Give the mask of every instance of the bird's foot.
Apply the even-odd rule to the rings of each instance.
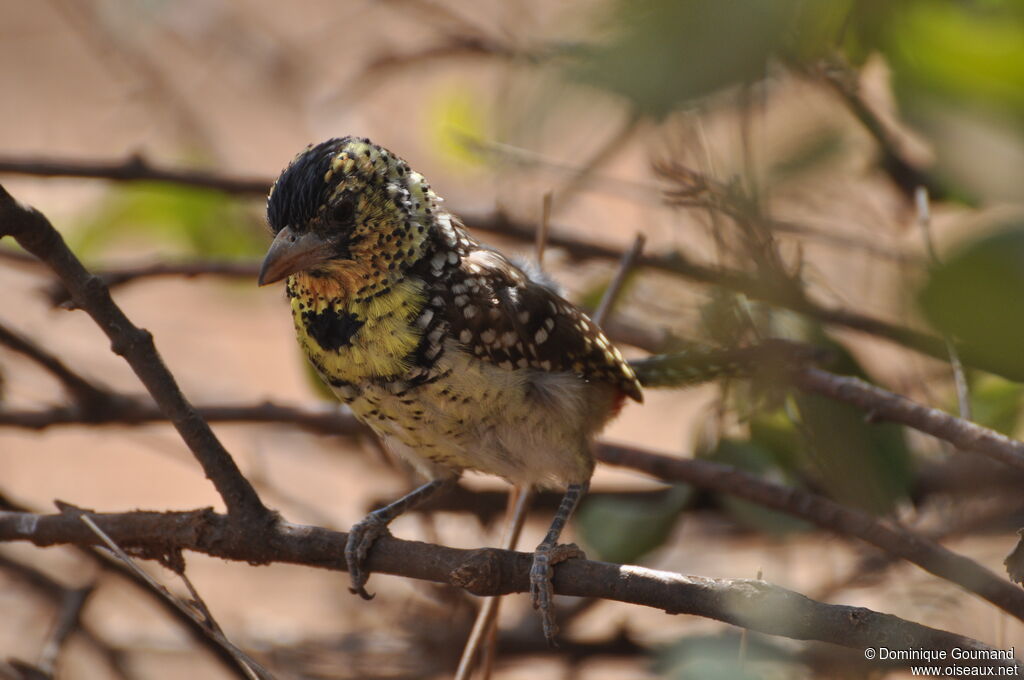
[[[379,537],[389,534],[388,522],[372,513],[350,529],[345,549],[345,555],[351,580],[350,592],[357,594],[364,599],[369,600],[375,597],[364,588],[370,574],[363,567],[370,549]]]
[[[540,546],[535,550],[530,575],[531,597],[533,607],[541,612],[544,635],[549,645],[554,645],[554,639],[559,630],[555,618],[553,608],[553,598],[554,594],[552,585],[553,567],[560,562],[574,558],[585,558],[583,551],[574,544],[560,544],[552,546]]]

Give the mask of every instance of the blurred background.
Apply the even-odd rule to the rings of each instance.
[[[338,410],[303,365],[281,287],[256,288],[250,268],[269,244],[260,191],[230,192],[170,182],[117,182],[95,177],[41,177],[71,163],[120,165],[137,158],[157,168],[194,169],[268,184],[303,146],[337,135],[367,136],[407,159],[483,240],[529,260],[546,193],[552,196],[546,267],[573,301],[593,309],[616,270],[615,259],[588,256],[580,242],[622,252],[643,233],[646,253],[748,275],[762,295],[649,267],[633,272],[608,328],[629,357],[699,345],[732,347],[774,335],[829,346],[838,359],[830,366],[1011,435],[1019,434],[1024,356],[1024,5],[1017,0],[670,1],[592,2],[397,0],[280,3],[267,0],[0,0],[0,181],[17,198],[41,208],[88,266],[104,271],[163,263],[239,263],[237,275],[143,277],[116,288],[114,297],[135,323],[148,329],[191,402],[204,406],[282,404],[314,412]],[[862,413],[833,402],[734,379],[683,390],[651,390],[607,429],[607,439],[677,456],[710,458],[891,518],[999,572],[1024,517],[1020,477],[898,426],[867,424]],[[977,638],[997,647],[1024,646],[1022,625],[973,595],[863,544],[731,497],[684,486],[667,487],[638,473],[601,467],[571,531],[591,557],[713,577],[762,578],[824,601],[864,606]],[[253,567],[189,554],[188,573],[231,640],[287,678],[449,678],[472,620],[476,600],[447,588],[375,574],[369,604],[349,594],[345,575],[284,565]],[[739,667],[740,631],[725,624],[607,602],[563,602],[564,650],[547,650],[525,596],[514,596],[503,607],[495,678],[900,677],[899,669],[867,669],[858,652],[751,635]],[[81,617],[89,633],[73,635],[61,657],[58,678],[233,677],[150,599],[71,549],[0,545],[0,658],[38,659],[56,619],[62,589],[94,585]],[[214,490],[171,427],[71,424],[36,429],[15,418],[0,419],[0,492],[5,503],[48,512],[56,499],[103,511],[221,507]],[[216,423],[215,430],[268,502],[291,520],[344,529],[415,481],[366,437],[325,436],[288,424]],[[138,395],[142,387],[85,313],[62,310],[50,276],[4,241],[0,266],[0,321],[108,389]],[[498,544],[504,505],[501,480],[469,475],[469,503],[400,518],[395,535],[463,547]],[[800,300],[962,340],[966,387],[958,401],[950,361],[805,311]],[[0,415],[42,411],[67,402],[59,383],[22,355],[0,345]],[[541,502],[520,544],[536,545],[552,510]],[[148,564],[165,583],[174,576]]]

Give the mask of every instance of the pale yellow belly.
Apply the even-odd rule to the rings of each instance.
[[[464,354],[453,346],[442,356],[441,368],[452,372],[440,380],[395,393],[396,385],[372,385],[362,387],[359,394],[344,398],[357,416],[375,430],[392,448],[429,475],[438,473],[437,467],[479,470],[521,484],[570,483],[586,481],[592,472],[591,439],[604,422],[615,394],[610,387],[587,385],[573,375],[503,370]]]

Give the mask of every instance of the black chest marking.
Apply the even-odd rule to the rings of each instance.
[[[308,334],[325,350],[331,351],[350,345],[353,337],[365,323],[350,313],[342,311],[338,312],[328,308],[318,313],[308,311],[303,313],[302,317]]]

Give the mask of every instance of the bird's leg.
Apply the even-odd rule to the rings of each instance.
[[[589,481],[581,484],[573,484],[569,485],[546,535],[535,551],[530,574],[531,595],[533,607],[541,612],[544,634],[549,644],[553,644],[558,631],[553,612],[553,594],[552,578],[554,565],[567,559],[584,556],[581,550],[574,544],[558,545],[558,539],[565,525],[589,486]]]
[[[370,574],[362,568],[370,549],[379,537],[388,533],[388,525],[401,514],[416,507],[441,490],[448,488],[456,482],[458,476],[450,476],[427,482],[399,499],[384,507],[374,511],[350,529],[345,549],[345,555],[351,579],[350,591],[367,600],[372,599],[373,595],[367,592],[365,586]]]

